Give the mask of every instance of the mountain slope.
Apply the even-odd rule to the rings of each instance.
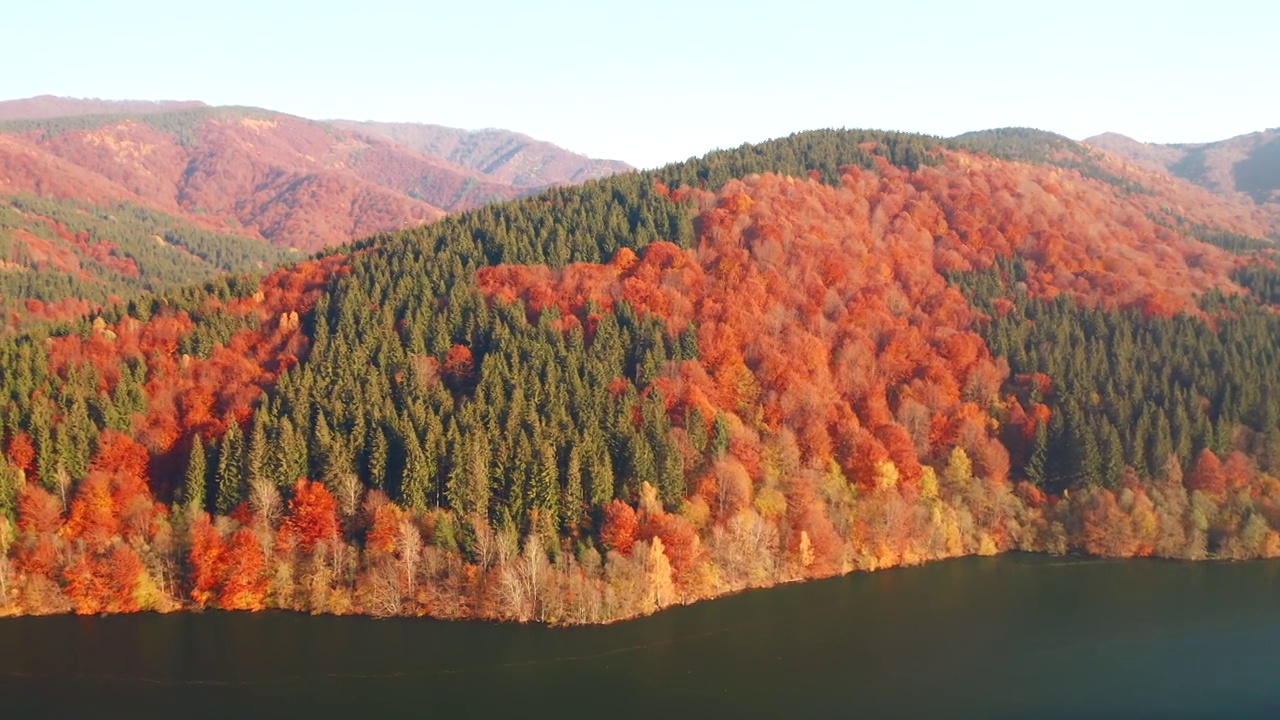
[[[0,204],[30,205],[38,198],[58,211],[7,228],[9,241],[0,251],[0,263],[11,269],[0,280],[0,309],[36,318],[66,317],[123,292],[191,283],[198,276],[178,271],[167,279],[145,271],[135,283],[112,275],[56,233],[36,243],[26,226],[62,222],[65,213],[112,214],[122,207],[163,217],[165,228],[184,227],[186,233],[214,233],[243,262],[218,265],[223,271],[261,270],[265,258],[285,258],[285,253],[270,249],[245,254],[243,245],[264,240],[283,250],[313,251],[370,235],[435,221],[444,215],[527,194],[538,184],[526,175],[518,186],[501,174],[486,174],[369,134],[255,108],[215,108],[193,103],[82,100],[46,97],[0,103]],[[510,133],[531,149],[511,161],[537,156],[538,170],[555,182],[573,182],[593,161]],[[95,225],[91,242],[136,265],[139,245],[111,236],[111,225]],[[28,300],[40,301],[42,313],[27,312]],[[141,230],[115,228],[132,238]],[[70,270],[81,286],[59,274]],[[152,269],[177,266],[142,262]]]
[[[209,227],[265,238],[277,245],[310,251],[371,234],[436,220],[446,212],[468,210],[493,201],[513,198],[545,185],[580,181],[627,168],[622,164],[591,160],[505,130],[469,133],[428,126],[395,126],[406,132],[431,127],[433,132],[452,133],[456,141],[430,154],[364,130],[364,124],[326,124],[255,108],[215,108],[185,104],[88,101],[46,97],[0,104],[1,125],[0,191],[41,194],[64,200],[103,200],[139,202]],[[449,153],[481,169],[467,167],[446,158]],[[68,116],[48,117],[46,113],[66,111]],[[372,131],[394,126],[368,125]]]
[[[572,184],[632,170],[626,163],[609,160],[598,160],[567,151],[550,143],[539,141],[522,134],[500,129],[466,130],[426,124],[340,121],[331,122],[340,127],[366,134],[382,137],[430,156],[440,157],[458,165],[480,172],[492,179],[519,187],[535,188],[558,184]]]
[[[567,623],[605,622],[756,586],[1005,550],[1197,558],[1280,557],[1280,313],[1280,279],[1259,209],[1054,137],[1009,130],[956,139],[861,131],[814,131],[481,208],[272,273],[258,285],[220,281],[142,310],[115,307],[99,318],[0,341],[0,418],[6,463],[0,463],[0,529],[15,528],[3,569],[11,612],[102,612],[205,607],[475,617]]]
[[[213,231],[136,204],[124,202],[90,204],[21,195],[0,200],[0,317],[9,332],[36,320],[65,320],[84,316],[94,308],[117,300],[137,298],[147,292],[168,293],[227,274],[262,273],[288,260],[292,254],[252,238]]]
[[[140,201],[165,212],[187,216],[199,222],[240,229],[286,247],[313,250],[354,237],[439,218],[444,212],[431,204],[361,176],[358,156],[376,148],[373,144],[346,137],[322,125],[294,117],[252,109],[202,108],[136,116],[90,116],[0,124],[31,152],[41,152],[77,166],[85,177],[108,181],[116,190],[116,199]],[[470,179],[443,167],[434,199],[453,198]],[[5,172],[11,188],[32,193],[38,188],[21,185],[22,177]]]
[[[1146,167],[1169,172],[1220,193],[1243,193],[1259,204],[1280,204],[1280,129],[1271,129],[1211,143],[1162,145],[1140,142],[1115,133],[1107,133],[1086,139],[1085,143],[1129,158]]]

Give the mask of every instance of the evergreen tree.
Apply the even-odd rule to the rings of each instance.
[[[295,426],[289,416],[281,417],[274,425],[275,437],[268,455],[268,463],[275,480],[279,486],[284,488],[291,487],[298,479],[308,477],[309,461],[305,436],[295,430]]]
[[[532,505],[540,510],[543,516],[549,518],[558,518],[560,513],[559,504],[561,486],[559,480],[559,469],[555,450],[548,446],[544,446],[540,451],[533,477],[532,500]]]
[[[199,434],[194,436],[184,479],[184,485],[181,497],[182,502],[194,512],[205,510],[206,486],[208,477],[206,452]]]
[[[16,513],[17,499],[23,484],[22,471],[9,463],[4,458],[0,456],[0,515],[13,519]]]
[[[254,414],[245,453],[245,470],[246,480],[251,484],[260,482],[271,477],[270,458],[271,454],[267,433],[268,415],[262,407]]]
[[[714,422],[711,443],[713,454],[715,458],[722,458],[728,451],[730,443],[730,431],[728,421],[724,413],[719,413],[716,417]]]
[[[1163,412],[1157,411],[1151,435],[1148,440],[1147,449],[1147,468],[1149,477],[1157,477],[1162,473],[1170,457],[1174,452],[1174,448],[1168,416]]]
[[[1024,471],[1028,481],[1039,487],[1046,488],[1047,478],[1046,464],[1048,459],[1049,441],[1048,427],[1043,422],[1037,425]]]
[[[577,445],[571,445],[567,454],[564,489],[560,505],[560,519],[561,527],[567,532],[573,531],[583,520],[584,486],[581,454]]]
[[[420,446],[410,439],[404,449],[405,459],[400,484],[401,491],[399,501],[406,506],[420,512],[428,509],[428,487],[429,483],[427,461]]]
[[[384,488],[388,471],[389,453],[389,447],[385,433],[376,421],[368,425],[366,441],[366,477],[371,486],[375,488]]]
[[[1124,448],[1118,431],[1112,423],[1106,421],[1103,426],[1100,447],[1102,462],[1102,482],[1107,488],[1118,489],[1125,470]]]
[[[243,452],[242,433],[238,423],[230,421],[222,441],[218,455],[218,461],[216,469],[216,481],[218,490],[216,500],[217,513],[227,515],[248,498],[242,471]]]
[[[699,454],[705,453],[707,449],[708,439],[704,418],[699,408],[695,406],[687,411],[685,419],[685,427],[687,435],[692,446]]]

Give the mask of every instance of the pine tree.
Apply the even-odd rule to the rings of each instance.
[[[1234,433],[1233,423],[1228,418],[1225,413],[1220,413],[1214,428],[1213,441],[1211,447],[1215,454],[1224,455],[1228,453],[1232,446],[1232,441]],[[1275,430],[1274,426],[1269,430]]]
[[[270,450],[267,431],[268,417],[266,412],[260,407],[253,418],[245,455],[245,471],[246,479],[250,485],[256,484],[270,477]]]
[[[543,446],[538,454],[532,492],[532,505],[538,509],[544,517],[556,519],[559,515],[559,503],[561,486],[559,480],[559,471],[556,453],[550,446]]]
[[[1173,453],[1177,455],[1180,463],[1185,466],[1190,463],[1194,449],[1192,424],[1183,402],[1177,402],[1170,425],[1171,435],[1171,444]]]
[[[1086,423],[1082,413],[1076,409],[1068,418],[1069,440],[1073,447],[1073,484],[1089,487],[1097,487],[1103,483],[1103,461],[1094,428]]]
[[[426,460],[420,447],[410,440],[405,448],[405,460],[400,483],[401,493],[400,502],[407,507],[420,512],[428,509],[427,488],[429,481],[427,476],[428,472]]]
[[[242,470],[242,433],[238,424],[234,421],[229,423],[221,444],[216,471],[216,479],[218,490],[216,501],[216,508],[219,514],[227,515],[247,498]]]
[[[1148,476],[1153,478],[1160,475],[1168,462],[1170,456],[1174,454],[1174,448],[1168,416],[1161,410],[1154,411],[1155,419],[1151,434],[1148,440],[1146,457]]]
[[[11,464],[2,456],[0,456],[0,516],[14,518],[17,505],[17,499],[22,487],[22,471]]]
[[[334,463],[335,445],[333,435],[324,412],[319,410],[316,414],[314,425],[310,433],[309,452],[308,456],[310,465],[307,477],[320,478],[325,477],[330,465]]]
[[[700,350],[698,342],[696,330],[692,325],[683,331],[679,338],[679,359],[686,360],[690,360],[697,359],[700,355]]]
[[[723,413],[718,413],[714,422],[711,442],[714,458],[722,458],[728,451],[730,443],[730,431],[728,421],[726,417]]]
[[[627,439],[626,449],[629,462],[629,472],[628,493],[634,495],[638,493],[641,483],[657,484],[657,461],[652,447],[641,433],[634,432]]]
[[[563,529],[568,532],[572,532],[583,520],[584,489],[581,454],[577,445],[571,445],[567,454],[565,477],[565,483],[560,504],[560,522]]]
[[[1106,421],[1102,429],[1100,448],[1102,459],[1102,483],[1107,487],[1113,489],[1118,488],[1123,477],[1125,469],[1124,450],[1118,430],[1112,423]]]
[[[590,507],[602,507],[615,497],[616,489],[616,478],[611,455],[603,440],[596,435],[589,435],[585,445],[589,461],[587,477],[587,491]],[[593,428],[588,428],[589,433],[593,432]]]
[[[1147,477],[1153,477],[1149,469],[1147,459],[1147,448],[1151,438],[1152,426],[1148,409],[1144,407],[1138,417],[1137,422],[1129,434],[1129,440],[1125,445],[1125,461],[1127,466],[1134,468]]]
[[[684,466],[683,458],[675,446],[669,442],[663,444],[659,449],[658,478],[658,489],[665,505],[669,508],[677,507],[685,495]]]
[[[1044,422],[1037,425],[1027,462],[1025,466],[1025,473],[1028,481],[1037,486],[1044,488],[1047,482],[1046,465],[1048,457],[1049,443],[1048,427]]]
[[[1262,468],[1269,473],[1280,473],[1280,428],[1270,427],[1262,438],[1262,447],[1258,454]]]
[[[386,436],[379,423],[373,422],[368,425],[366,440],[366,472],[367,480],[373,488],[384,488],[388,471],[389,455],[389,446]]]
[[[685,422],[685,430],[691,444],[695,451],[701,454],[707,451],[708,437],[704,418],[699,408],[695,406],[686,411]]]
[[[205,510],[206,486],[208,477],[206,452],[201,437],[197,433],[193,439],[188,463],[184,480],[184,485],[181,500],[192,512],[199,512]]]
[[[282,487],[291,487],[298,479],[306,477],[309,471],[309,465],[306,438],[295,430],[293,422],[287,416],[279,419],[275,426],[275,437],[269,453],[269,466],[277,484]]]

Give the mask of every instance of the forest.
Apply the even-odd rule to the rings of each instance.
[[[1248,207],[1036,131],[999,131],[955,138],[827,129],[474,209],[422,227],[353,243],[267,273],[194,277],[182,288],[140,294],[0,335],[0,613],[91,613],[214,608],[498,619],[562,624],[603,623],[749,588],[968,555],[1020,551],[1193,559],[1280,557],[1280,369],[1274,228]]]
[[[162,294],[187,288],[223,275],[267,271],[289,260],[291,253],[252,238],[212,231],[168,215],[129,203],[95,206],[28,195],[18,195],[0,200],[0,313],[5,319],[4,327],[11,331],[32,320],[69,320],[116,302],[126,302],[147,293]]]

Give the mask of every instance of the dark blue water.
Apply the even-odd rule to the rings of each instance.
[[[84,618],[67,617],[0,619],[0,704],[7,717],[520,717],[747,717],[1166,718],[1280,717],[1280,562],[1224,564],[1141,561],[1077,561],[1034,556],[968,559],[747,593],[608,627],[559,629],[408,619],[393,620],[221,613]]]

